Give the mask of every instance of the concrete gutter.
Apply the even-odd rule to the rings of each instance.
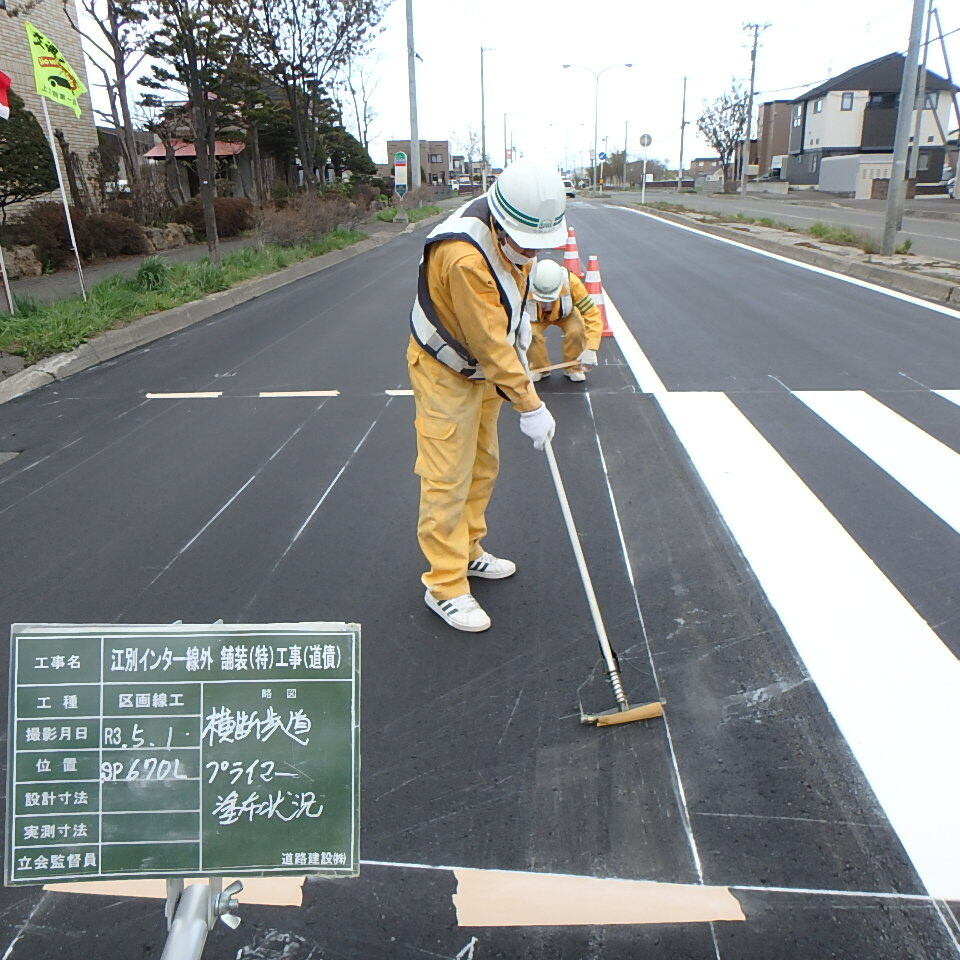
[[[291,283],[314,275],[335,265],[368,252],[400,236],[428,227],[448,214],[443,213],[406,226],[403,230],[392,233],[379,232],[351,246],[300,262],[275,273],[245,281],[232,288],[162,312],[144,317],[120,328],[109,330],[97,335],[73,350],[48,357],[0,381],[0,403],[4,403],[53,382],[63,380],[86,369],[169,335]]]
[[[743,244],[770,252],[801,262],[865,281],[941,305],[960,308],[960,286],[949,280],[899,270],[881,265],[859,262],[815,248],[779,242],[720,225],[706,224],[695,218],[645,207],[642,212],[658,218]]]

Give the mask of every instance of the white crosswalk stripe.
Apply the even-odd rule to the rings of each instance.
[[[617,340],[642,389],[653,387],[655,396],[804,663],[931,896],[951,900],[960,899],[960,832],[956,828],[956,812],[960,805],[960,765],[954,760],[960,736],[960,661],[874,561],[741,410],[723,392],[667,392],[626,324],[616,323]],[[801,392],[799,399],[843,436],[951,526],[960,532],[960,455],[864,392]]]
[[[860,391],[804,391],[793,394],[952,527],[960,533],[960,455],[947,446],[869,395]]]

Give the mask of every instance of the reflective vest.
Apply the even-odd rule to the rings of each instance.
[[[468,242],[481,253],[496,284],[504,311],[505,336],[511,345],[515,345],[517,332],[526,305],[529,277],[523,291],[519,290],[515,278],[503,261],[495,234],[489,224],[490,215],[487,198],[482,196],[465,204],[436,226],[426,238],[419,269],[418,291],[411,313],[410,324],[413,337],[430,355],[454,371],[471,380],[485,380],[482,369],[463,344],[456,340],[444,326],[431,299],[427,278],[427,263],[433,246],[440,241],[454,239]]]

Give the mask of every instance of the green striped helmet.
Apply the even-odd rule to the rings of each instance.
[[[529,249],[547,249],[562,246],[567,236],[565,216],[566,192],[559,174],[551,166],[529,159],[521,159],[508,166],[488,190],[488,203],[495,220],[519,246]]]

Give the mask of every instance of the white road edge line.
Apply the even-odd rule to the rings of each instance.
[[[953,828],[960,789],[960,765],[950,762],[960,737],[960,662],[786,462],[724,393],[669,393],[665,391],[655,397],[745,557],[841,731],[931,897],[946,900],[960,900],[960,833]],[[622,322],[615,327],[618,343],[631,366],[644,354],[631,330]],[[649,382],[649,361],[634,370],[638,383]],[[907,723],[898,706],[910,711]]]
[[[702,237],[722,243],[802,269],[823,275],[885,295],[919,307],[941,313],[954,319],[960,320],[960,312],[953,309],[866,281],[797,260],[724,237],[719,236],[682,224],[678,224],[650,213],[614,204],[612,208],[645,217],[674,228],[692,233]]]
[[[224,394],[221,390],[217,392],[185,392],[151,393],[149,392],[145,394],[146,399],[198,399],[219,398]]]
[[[388,389],[383,392],[389,396],[413,396],[413,389]]]

